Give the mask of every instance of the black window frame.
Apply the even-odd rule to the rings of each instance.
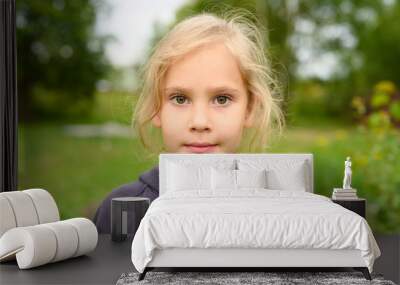
[[[15,0],[0,0],[0,129],[1,133],[0,146],[0,192],[7,191],[17,191],[18,185],[18,124],[17,101],[17,63],[16,34],[16,13]]]

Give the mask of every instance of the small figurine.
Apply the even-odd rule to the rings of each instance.
[[[344,180],[343,181],[343,189],[352,189],[351,184],[352,173],[351,166],[351,160],[348,156],[345,162]]]

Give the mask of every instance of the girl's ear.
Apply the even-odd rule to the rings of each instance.
[[[158,128],[161,128],[161,121],[160,114],[158,113],[151,119],[153,120],[151,120],[154,126]]]

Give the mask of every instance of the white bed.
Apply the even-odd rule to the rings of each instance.
[[[364,218],[332,202],[329,198],[313,194],[313,158],[311,154],[161,154],[159,162],[160,188],[160,197],[153,201],[141,223],[132,243],[132,261],[136,269],[142,273],[138,279],[143,279],[147,271],[157,267],[348,267],[360,269],[369,280],[374,261],[381,254],[368,225]],[[227,173],[236,175],[230,183]],[[214,171],[208,182],[209,167]],[[268,185],[262,186],[263,176],[266,180]],[[190,169],[197,169],[193,177]]]

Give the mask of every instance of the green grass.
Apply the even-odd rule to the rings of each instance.
[[[55,120],[51,122],[45,122],[33,124],[19,124],[19,189],[38,188],[43,188],[51,192],[57,202],[62,218],[69,218],[79,216],[92,217],[99,204],[110,191],[122,184],[134,181],[138,178],[139,174],[151,168],[156,162],[145,159],[141,154],[138,140],[134,138],[104,138],[100,137],[88,138],[71,137],[64,132],[64,124],[98,124],[112,121],[123,124],[130,125],[133,104],[137,98],[134,94],[128,93],[116,92],[112,93],[100,93],[96,95],[93,109],[87,118],[69,118],[63,121]]]
[[[114,188],[122,184],[136,180],[139,174],[153,166],[157,162],[144,160],[136,151],[139,147],[137,139],[119,138],[79,138],[67,136],[63,131],[62,125],[23,125],[19,131],[19,147],[20,151],[19,160],[19,189],[36,188],[43,188],[51,192],[57,202],[62,217],[67,218],[79,216],[91,217],[101,200]]]

